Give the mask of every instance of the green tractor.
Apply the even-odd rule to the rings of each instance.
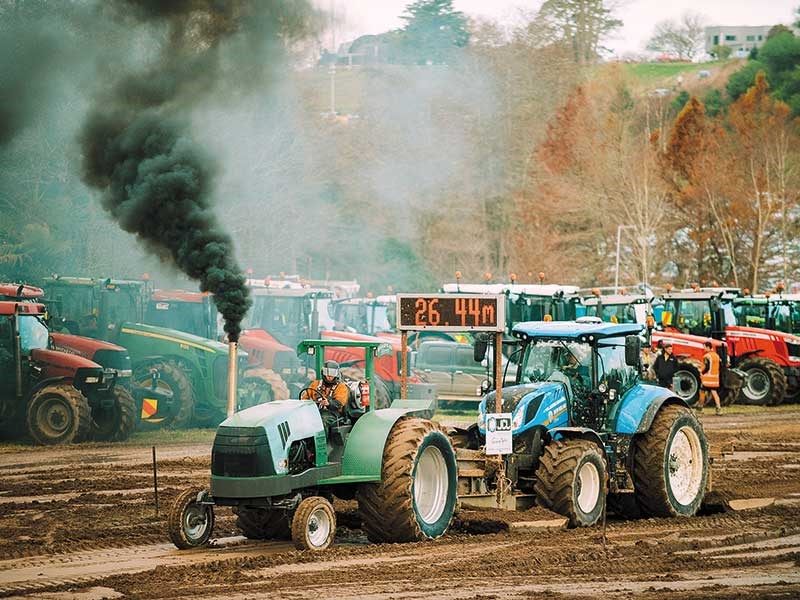
[[[186,490],[175,500],[169,519],[169,537],[180,550],[207,544],[213,532],[215,506],[231,506],[237,517],[237,527],[250,539],[292,539],[297,549],[317,551],[327,548],[335,537],[336,521],[332,499],[357,499],[366,535],[373,542],[398,542],[431,539],[445,534],[456,510],[458,469],[454,449],[446,433],[434,423],[418,416],[431,409],[428,401],[396,400],[389,409],[371,410],[367,398],[374,379],[374,359],[387,350],[381,342],[305,340],[298,345],[298,353],[315,358],[317,374],[321,372],[326,347],[346,346],[365,349],[365,381],[349,383],[351,394],[340,421],[326,430],[315,402],[308,400],[283,400],[245,409],[220,424],[213,444],[210,490]]]
[[[228,345],[181,331],[142,323],[152,294],[147,281],[54,277],[44,280],[45,300],[51,314],[51,323],[71,333],[105,340],[126,348],[130,355],[133,370],[132,383],[135,391],[143,388],[147,393],[140,393],[140,428],[151,429],[166,427],[215,426],[225,418],[227,402]],[[238,405],[243,408],[273,399],[271,385],[245,368],[247,355],[240,351],[240,364]]]

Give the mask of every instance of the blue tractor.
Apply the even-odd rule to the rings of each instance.
[[[607,498],[648,517],[694,516],[701,504],[709,481],[708,443],[701,425],[685,402],[668,389],[640,382],[640,325],[603,323],[586,317],[575,322],[529,322],[517,324],[511,332],[518,342],[520,357],[515,385],[502,388],[502,412],[512,414],[513,453],[504,456],[505,476],[511,483],[512,495],[523,497],[567,517],[571,527],[592,526],[601,518]],[[495,392],[491,391],[481,400],[478,422],[470,440],[474,450],[485,440],[488,413],[495,413]],[[461,501],[470,504],[470,490],[490,492],[497,483],[485,477],[482,485],[462,486]],[[476,356],[485,349],[476,349]]]

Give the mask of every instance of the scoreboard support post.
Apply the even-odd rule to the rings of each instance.
[[[495,332],[494,355],[494,375],[496,395],[495,396],[495,413],[502,413],[502,394],[503,376],[502,353],[502,342],[503,332]]]
[[[407,397],[408,362],[408,332],[404,329],[401,333],[401,399],[405,400]]]

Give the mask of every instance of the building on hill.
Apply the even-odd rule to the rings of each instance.
[[[760,48],[766,42],[768,33],[773,26],[768,24],[763,26],[718,26],[706,27],[704,31],[705,37],[705,51],[710,54],[715,46],[720,45],[731,47],[732,56],[743,58],[747,56],[753,48]]]

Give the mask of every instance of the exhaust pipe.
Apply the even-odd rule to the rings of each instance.
[[[228,395],[227,416],[232,417],[236,410],[237,383],[238,367],[238,344],[235,342],[229,342],[229,357],[228,380]]]

